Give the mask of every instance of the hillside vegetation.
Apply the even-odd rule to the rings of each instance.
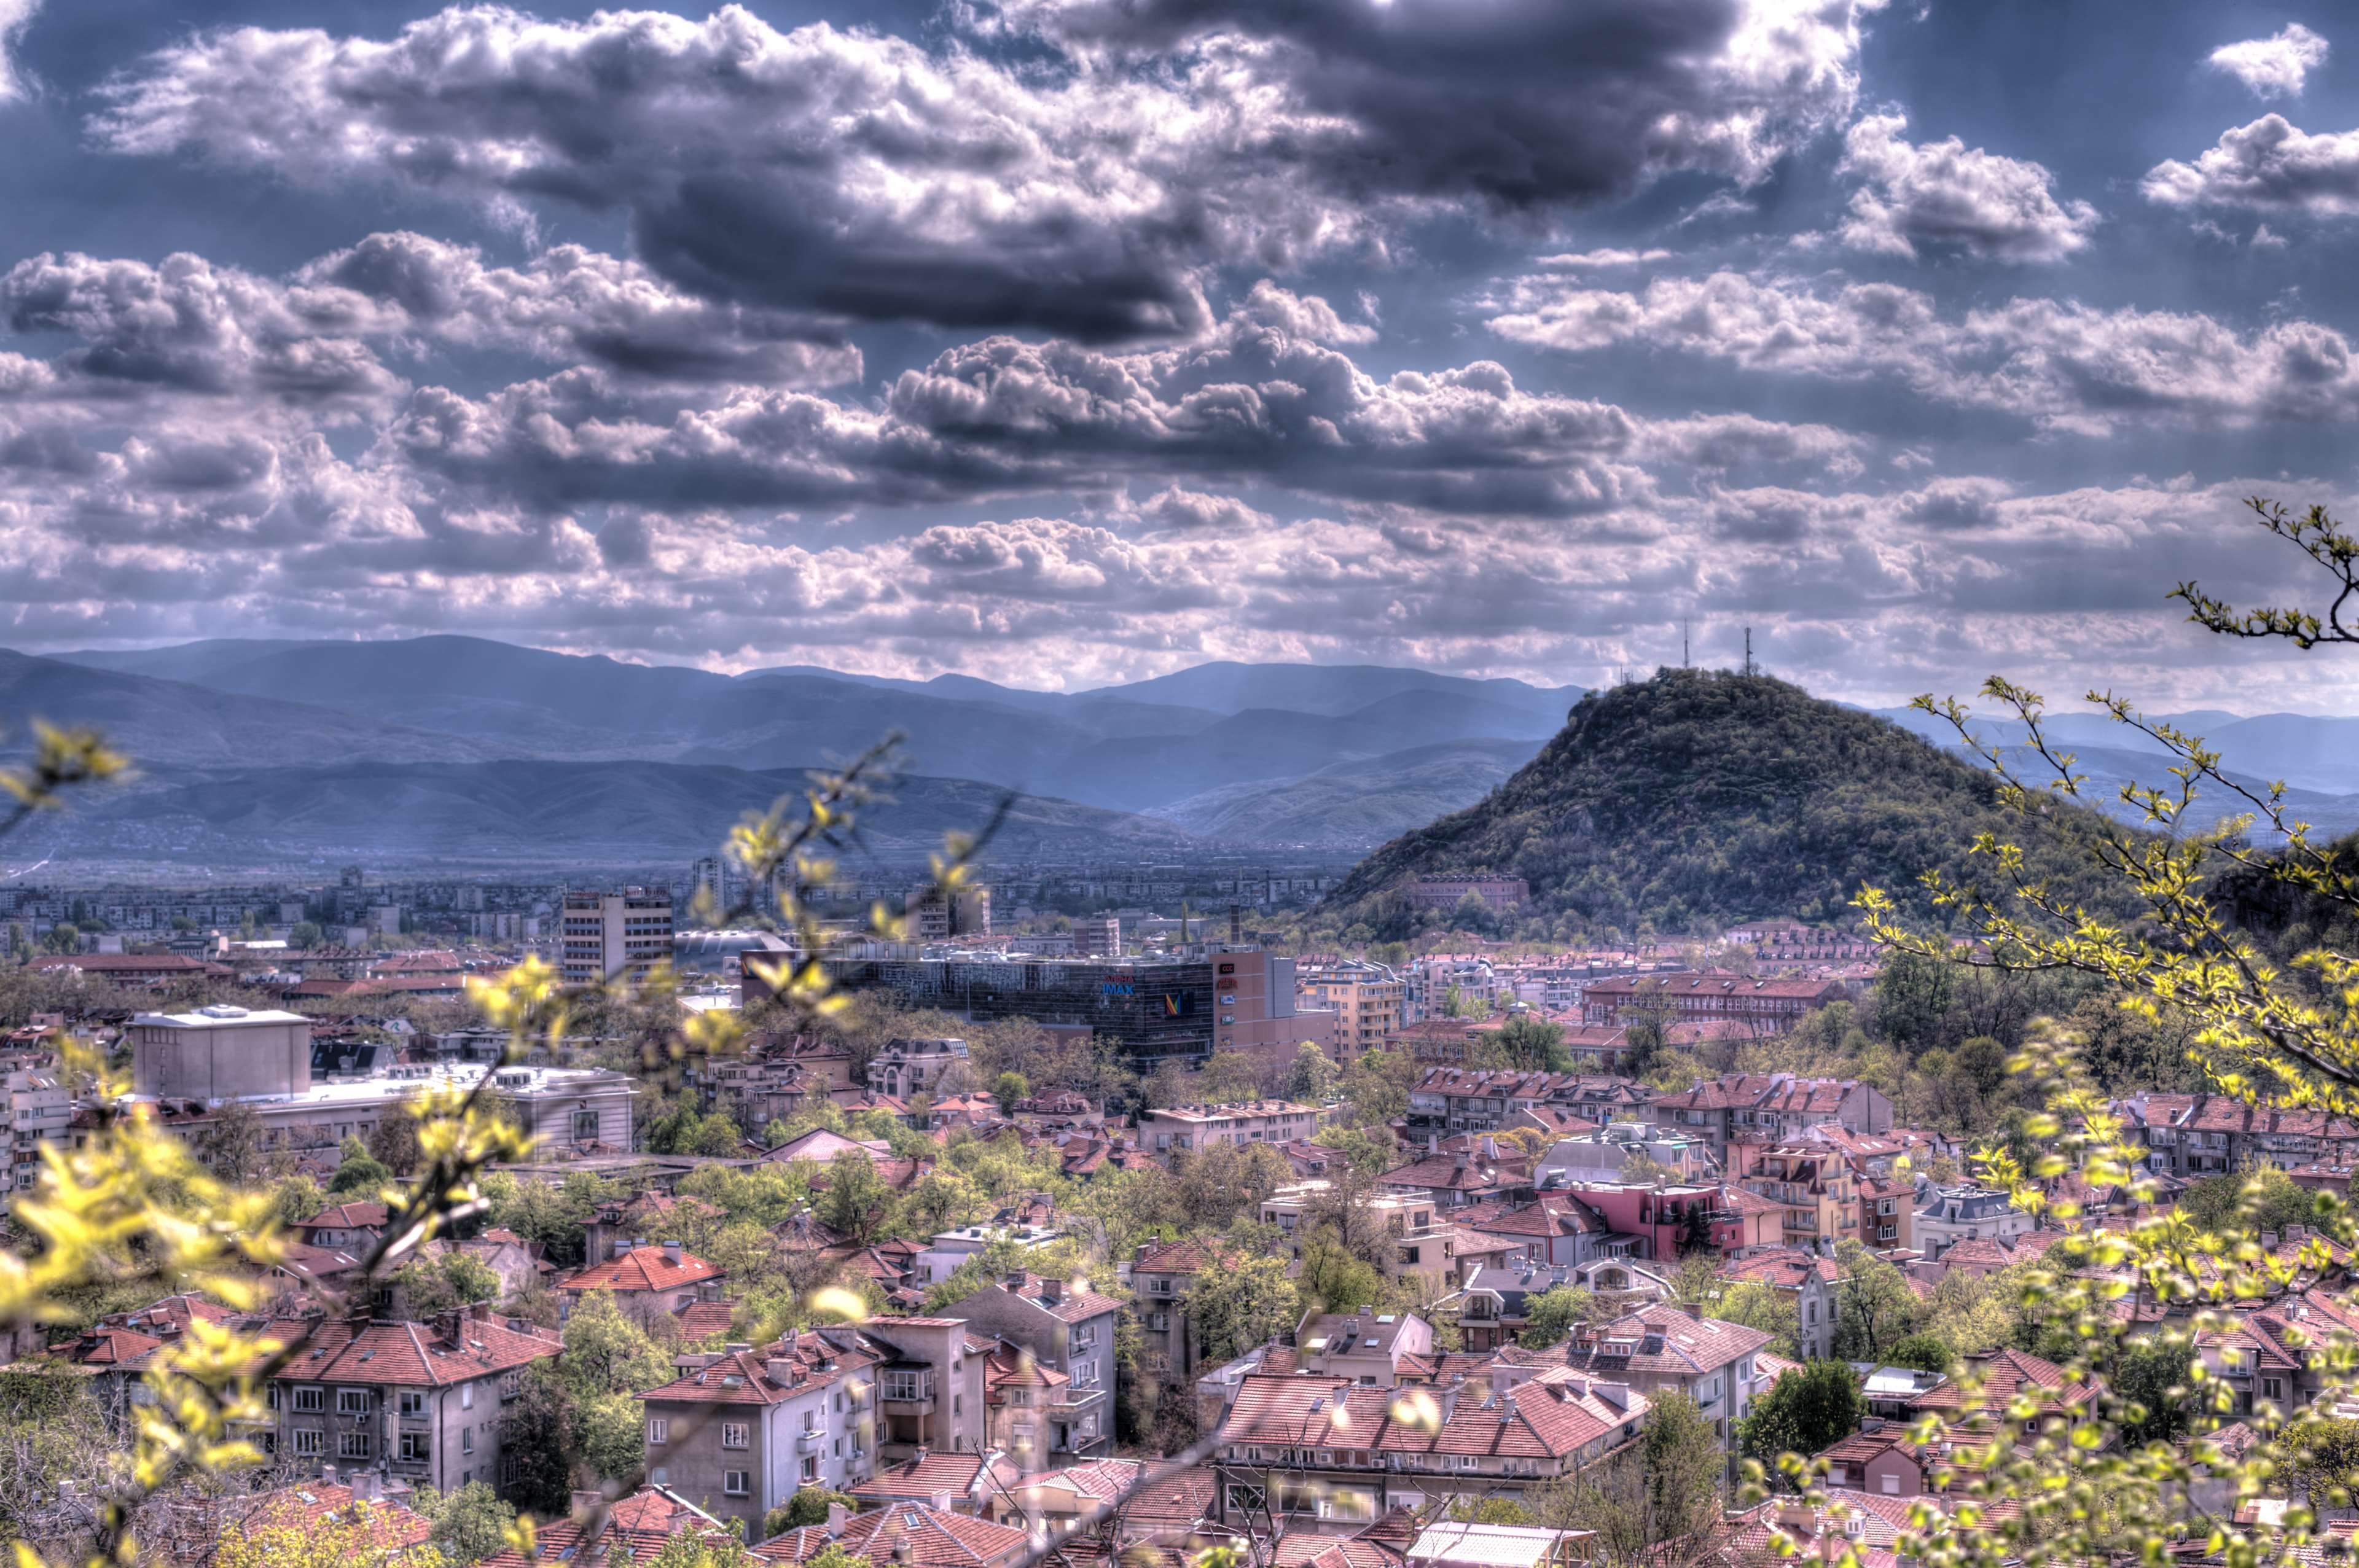
[[[1926,913],[1916,878],[1930,867],[1969,877],[1965,849],[1985,828],[2019,839],[2025,824],[1997,808],[1993,783],[1974,768],[1884,719],[1816,698],[1775,678],[1682,669],[1582,697],[1556,739],[1483,801],[1390,842],[1360,864],[1327,902],[1333,918],[1392,939],[1438,921],[1412,914],[1398,888],[1418,874],[1484,871],[1527,879],[1533,901],[1510,927],[1576,926],[1593,931],[1691,930],[1774,913],[1832,921],[1865,881],[1887,887]],[[2084,872],[2069,838],[2094,819],[2078,807],[2059,806],[2045,835],[2026,847],[2060,888],[2077,888]]]

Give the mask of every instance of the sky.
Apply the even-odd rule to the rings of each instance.
[[[2351,515],[2359,478],[2359,14],[2323,6],[1903,0],[817,0],[681,12],[232,0],[188,9],[103,0],[0,1],[0,643],[32,652],[230,636],[388,637],[442,632],[725,670],[788,664],[1079,689],[1219,659],[1379,663],[1587,686],[1680,659],[1733,664],[1748,626],[1762,665],[1824,695],[1877,703],[2006,675],[2060,699],[2107,687],[2155,707],[2359,712],[2359,655],[2212,638],[2165,597],[2183,579],[2238,602],[2323,600],[2314,568],[2256,524],[2246,497]]]

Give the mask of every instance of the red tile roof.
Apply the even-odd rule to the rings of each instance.
[[[443,1340],[429,1325],[324,1319],[275,1320],[258,1331],[265,1337],[295,1346],[295,1353],[275,1378],[276,1381],[409,1387],[445,1387],[520,1368],[534,1361],[560,1355],[563,1347],[559,1336],[527,1326],[522,1329],[468,1316],[458,1321],[456,1337]]]
[[[851,1496],[871,1499],[910,1499],[921,1502],[940,1496],[962,1500],[976,1495],[978,1486],[987,1492],[995,1489],[983,1481],[985,1456],[977,1453],[937,1451],[888,1468],[853,1487]],[[996,1485],[1012,1488],[1022,1474],[1019,1467],[1004,1457],[994,1456],[992,1473]]]
[[[880,1357],[862,1347],[842,1348],[806,1330],[756,1350],[734,1352],[716,1357],[711,1364],[640,1395],[643,1401],[709,1404],[771,1405],[828,1387],[851,1373],[875,1364]]]
[[[1219,1433],[1223,1445],[1300,1447],[1312,1422],[1324,1425],[1326,1444],[1356,1452],[1438,1454],[1564,1459],[1618,1429],[1635,1432],[1650,1406],[1645,1397],[1630,1391],[1626,1409],[1610,1401],[1570,1368],[1556,1368],[1519,1386],[1502,1402],[1492,1402],[1488,1390],[1472,1383],[1462,1390],[1437,1429],[1393,1419],[1396,1390],[1358,1385],[1348,1379],[1317,1376],[1250,1374],[1242,1379],[1234,1403]],[[1334,1422],[1334,1411],[1344,1411],[1345,1425]]]
[[[625,1293],[650,1292],[692,1285],[701,1281],[723,1278],[724,1271],[692,1254],[682,1252],[677,1263],[658,1246],[628,1249],[621,1257],[588,1266],[560,1283],[560,1289],[577,1292],[605,1290]]]
[[[609,1560],[614,1546],[625,1546],[633,1562],[647,1562],[659,1553],[673,1536],[692,1531],[720,1535],[727,1533],[720,1521],[666,1487],[648,1484],[617,1501],[588,1523],[592,1539],[584,1547],[585,1520],[571,1516],[547,1522],[538,1530],[535,1553],[530,1558],[509,1547],[485,1561],[481,1568],[532,1568],[533,1564],[562,1564],[564,1568],[596,1568]]]

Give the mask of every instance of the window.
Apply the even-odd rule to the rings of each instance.
[[[962,1395],[953,1394],[953,1416],[962,1413]]]
[[[885,1400],[898,1401],[917,1401],[924,1397],[921,1373],[912,1370],[889,1370],[882,1375],[882,1395]]]
[[[517,1396],[520,1388],[519,1374],[512,1371],[503,1375],[500,1383],[500,1397],[503,1401],[512,1400]]]
[[[1071,1341],[1071,1349],[1077,1352],[1093,1348],[1098,1340],[1095,1324],[1077,1325],[1072,1332]]]
[[[747,1423],[738,1422],[723,1422],[722,1426],[722,1444],[723,1448],[744,1449],[749,1447],[749,1427]]]
[[[339,1433],[338,1450],[339,1457],[345,1459],[367,1459],[371,1451],[370,1434],[365,1431]]]
[[[474,1387],[473,1382],[461,1386],[461,1409],[472,1409],[474,1401]]]
[[[1899,1494],[1900,1477],[1897,1472],[1886,1474],[1881,1479],[1881,1488],[1884,1494],[1896,1496]]]
[[[724,1471],[724,1494],[732,1496],[745,1496],[748,1491],[748,1473],[741,1470]]]
[[[801,1480],[806,1484],[817,1481],[820,1474],[817,1455],[807,1454],[801,1458]]]
[[[325,1453],[324,1432],[316,1429],[299,1428],[293,1432],[293,1452],[299,1455],[320,1455]]]
[[[266,1388],[266,1408],[272,1411],[280,1410],[282,1403],[282,1392],[278,1384],[273,1383]]]
[[[397,1457],[406,1462],[424,1462],[430,1459],[430,1434],[423,1432],[402,1432],[398,1437]]]
[[[427,1397],[423,1391],[403,1390],[398,1395],[398,1413],[402,1419],[419,1419],[427,1415]]]
[[[474,1427],[462,1428],[461,1452],[464,1454],[472,1454],[474,1450]]]
[[[325,1410],[325,1390],[319,1387],[298,1387],[294,1391],[294,1411],[300,1412],[318,1412]]]
[[[650,1445],[661,1445],[668,1443],[669,1422],[667,1418],[649,1418],[647,1424],[647,1441]]]

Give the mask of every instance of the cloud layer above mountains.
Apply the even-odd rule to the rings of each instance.
[[[796,662],[1080,686],[1213,658],[1370,660],[1588,682],[1672,655],[1685,622],[1715,658],[1752,625],[1772,665],[1825,691],[1878,697],[1987,669],[2215,697],[2245,661],[2177,628],[2160,596],[2183,576],[2269,595],[2294,580],[2235,521],[2245,493],[2341,502],[2359,402],[2352,287],[2332,263],[2359,210],[2359,114],[2327,29],[2212,38],[2194,6],[2154,27],[2140,59],[2086,59],[2120,126],[1984,103],[1958,85],[2029,65],[1948,9],[1842,0],[988,0],[705,13],[253,7],[219,27],[117,38],[89,16],[0,3],[0,121],[27,149],[16,253],[0,257],[0,613],[26,648],[255,633],[379,636],[442,629],[720,666]],[[2343,677],[2312,664],[2284,677],[2331,699]],[[106,213],[152,202],[153,236]]]

